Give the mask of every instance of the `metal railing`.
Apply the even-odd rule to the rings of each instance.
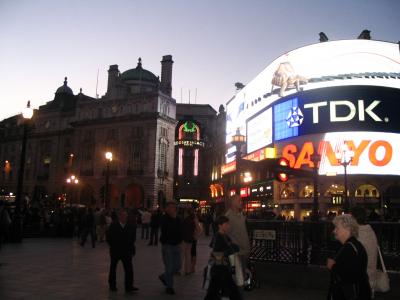
[[[271,221],[249,220],[248,227],[251,245],[251,250],[250,259],[257,261],[264,261],[293,264],[304,264],[325,265],[327,258],[333,256],[341,245],[334,239],[333,232],[334,225],[330,222],[312,222],[308,221],[302,222]],[[387,268],[391,270],[398,270],[400,266],[400,223],[378,222],[370,223],[376,234],[384,257]]]

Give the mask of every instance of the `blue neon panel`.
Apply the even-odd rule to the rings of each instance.
[[[297,97],[287,101],[280,104],[274,105],[274,140],[277,141],[288,138],[298,136],[298,127],[294,127],[290,128],[287,124],[286,120],[290,111],[292,107],[298,107],[298,101]]]

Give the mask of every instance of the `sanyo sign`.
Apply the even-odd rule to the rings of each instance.
[[[314,124],[318,124],[320,119],[320,110],[329,109],[329,114],[330,122],[346,122],[352,120],[356,118],[360,121],[365,121],[368,115],[373,121],[378,122],[389,121],[387,117],[382,117],[377,114],[374,110],[381,102],[380,100],[375,100],[370,103],[366,105],[365,100],[358,100],[356,105],[352,101],[344,100],[336,100],[334,101],[326,101],[304,104],[304,110],[308,109],[312,109],[312,119]],[[347,114],[341,115],[337,111],[347,111]]]
[[[341,154],[344,145],[353,152],[352,160],[347,169],[348,174],[366,174],[389,175],[400,175],[400,134],[380,132],[333,132],[331,133],[326,133],[321,140],[317,143],[310,141],[306,141],[301,144],[286,144],[280,149],[281,155],[289,160],[290,166],[297,169],[306,167],[313,168],[314,164],[310,156],[317,151],[321,156],[321,160],[319,166],[319,175],[334,174],[343,174],[344,170],[343,166],[339,163],[338,158]]]

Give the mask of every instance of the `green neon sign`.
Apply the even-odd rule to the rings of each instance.
[[[183,130],[184,132],[188,132],[192,133],[196,132],[196,126],[193,122],[192,125],[192,126],[193,127],[189,128],[189,122],[186,121],[183,126]]]

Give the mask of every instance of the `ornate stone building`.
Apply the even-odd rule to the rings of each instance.
[[[54,99],[35,111],[28,137],[24,186],[24,192],[34,201],[50,199],[95,206],[103,206],[106,169],[105,152],[110,151],[114,154],[109,169],[110,186],[110,207],[148,207],[157,205],[168,199],[172,199],[174,142],[176,119],[176,101],[171,97],[172,85],[172,55],[165,55],[161,62],[161,80],[151,72],[143,68],[140,57],[136,68],[120,73],[117,65],[111,65],[108,71],[108,86],[106,94],[99,99],[88,97],[80,91],[76,96],[68,85],[65,77],[64,85],[57,89]],[[2,121],[0,125],[0,155],[2,166],[0,183],[3,193],[15,192],[17,184],[17,176],[22,135],[22,128],[17,121],[22,117],[17,115]],[[73,174],[80,180],[77,185],[66,183],[66,179]]]

